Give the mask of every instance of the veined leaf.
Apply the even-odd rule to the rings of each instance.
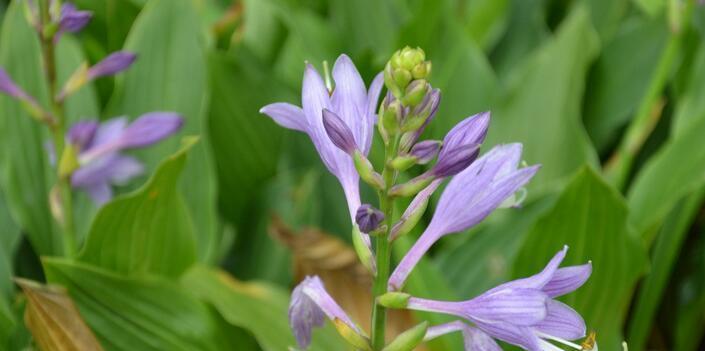
[[[74,303],[63,288],[52,286],[44,286],[38,283],[22,279],[15,280],[23,291],[28,301],[25,311],[25,322],[33,335],[34,339],[43,351],[99,351],[103,350],[99,342],[85,323]]]
[[[227,322],[243,328],[254,334],[264,351],[279,351],[288,349],[296,344],[288,322],[287,312],[289,297],[287,293],[276,287],[262,283],[243,283],[235,280],[225,272],[197,265],[192,268],[183,278],[182,285],[205,301],[213,305]],[[338,336],[332,324],[328,323],[323,327],[314,331],[310,350],[338,350],[345,349],[346,342]]]
[[[620,334],[633,289],[638,277],[645,270],[646,256],[640,240],[629,232],[627,225],[627,208],[622,197],[592,170],[585,167],[575,175],[559,197],[552,209],[538,220],[527,236],[514,265],[514,277],[525,277],[539,272],[553,255],[561,249],[564,244],[570,248],[562,266],[582,264],[592,261],[593,274],[584,286],[561,299],[583,316],[589,329],[596,331],[600,348],[611,350],[620,349],[623,338]]]
[[[83,250],[79,257],[80,261],[93,264],[109,270],[128,275],[138,275],[144,273],[150,273],[173,277],[178,276],[196,261],[195,242],[192,224],[184,203],[177,186],[180,175],[187,161],[187,153],[197,140],[191,138],[185,141],[185,146],[179,151],[162,163],[153,176],[142,188],[131,194],[118,198],[101,208],[95,219]]]
[[[528,186],[533,189],[544,189],[569,176],[585,163],[596,164],[598,160],[582,125],[580,116],[581,102],[587,70],[598,49],[597,38],[586,11],[582,6],[576,6],[570,16],[563,21],[555,37],[542,46],[520,70],[508,92],[493,112],[493,119],[485,145],[492,145],[510,142],[522,142],[524,146],[523,158],[530,164],[537,163],[542,164],[542,169]]]
[[[214,174],[207,146],[208,142],[204,118],[206,87],[206,65],[200,20],[191,0],[151,0],[142,10],[128,36],[124,49],[138,54],[138,60],[122,77],[118,77],[113,98],[109,109],[113,115],[127,115],[134,118],[144,113],[156,110],[178,112],[187,120],[180,135],[204,135],[203,141],[193,149],[180,183],[189,211],[192,215],[197,237],[199,259],[210,260],[214,249],[218,244]],[[140,152],[148,165],[154,168],[164,156],[178,145],[178,138],[172,138]]]

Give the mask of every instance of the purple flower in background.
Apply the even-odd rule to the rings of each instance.
[[[567,253],[567,246],[558,252],[541,272],[533,276],[508,282],[498,286],[470,300],[458,302],[437,301],[412,297],[408,300],[407,308],[414,310],[436,312],[458,316],[472,323],[490,336],[532,351],[561,350],[548,341],[555,341],[581,350],[580,346],[568,341],[584,337],[586,333],[585,323],[581,316],[570,307],[554,299],[555,298],[574,291],[586,282],[592,271],[591,264],[558,268]]]
[[[16,84],[2,67],[0,67],[0,92],[8,95],[11,97],[22,100],[31,100],[31,97],[20,88]]]
[[[493,338],[479,329],[472,327],[461,321],[455,321],[428,328],[423,341],[428,341],[449,333],[460,331],[462,334],[464,342],[464,351],[501,351],[501,349]]]
[[[121,150],[143,147],[153,144],[177,132],[183,124],[183,119],[175,113],[163,112],[153,112],[141,116],[129,124],[126,117],[115,118],[100,124],[96,121],[82,121],[74,124],[68,133],[67,140],[79,150],[79,162],[81,166],[72,175],[71,181],[73,186],[86,191],[97,204],[101,205],[112,198],[112,184],[118,185],[123,184],[143,172],[143,166],[135,158],[120,154]]]
[[[61,11],[59,19],[59,31],[57,34],[65,32],[75,33],[79,31],[89,23],[92,17],[92,12],[88,11],[82,11],[77,9],[76,6],[70,3],[64,3],[61,8]]]
[[[335,88],[331,94],[327,91],[324,81],[316,70],[310,64],[306,65],[302,89],[302,108],[286,103],[273,103],[262,108],[260,112],[269,116],[278,124],[286,128],[300,131],[308,134],[327,169],[337,177],[342,186],[347,200],[351,221],[355,220],[356,211],[360,207],[359,176],[355,169],[351,157],[334,144],[326,131],[323,115],[325,109],[339,118],[351,133],[355,145],[364,155],[368,154],[371,145],[374,126],[377,117],[375,111],[383,82],[381,73],[372,82],[368,91],[359,73],[348,56],[342,54],[335,62],[332,72]],[[341,145],[347,148],[353,144],[346,131],[337,142],[346,142]]]
[[[92,80],[104,76],[114,75],[129,68],[133,64],[137,57],[136,54],[125,51],[119,51],[111,54],[87,70],[87,76],[88,80]]]
[[[432,220],[424,232],[402,260],[389,279],[389,290],[396,290],[400,288],[415,265],[433,244],[442,237],[449,234],[466,230],[477,224],[533,177],[539,167],[535,166],[523,168],[518,168],[521,155],[521,144],[509,144],[495,147],[462,171],[451,180],[441,196]]]
[[[299,347],[306,348],[310,345],[312,332],[313,328],[322,326],[326,317],[332,321],[338,323],[343,323],[353,331],[359,334],[363,334],[361,330],[357,327],[342,309],[326,291],[322,282],[318,276],[307,277],[293,290],[288,312],[290,325]]]

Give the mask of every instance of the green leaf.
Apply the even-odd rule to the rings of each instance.
[[[669,214],[659,232],[658,237],[653,249],[651,270],[642,284],[637,296],[628,332],[629,347],[636,350],[645,349],[646,344],[655,314],[662,298],[663,293],[677,259],[695,216],[700,209],[705,189],[701,188],[678,203]]]
[[[0,162],[0,181],[10,212],[18,225],[25,230],[35,250],[41,254],[59,254],[62,249],[60,234],[55,228],[48,204],[48,196],[53,176],[48,162],[44,142],[49,139],[42,127],[24,111],[17,102],[2,94],[0,98]],[[0,40],[0,64],[21,88],[41,101],[46,101],[47,90],[42,73],[40,57],[40,48],[36,32],[27,24],[23,10],[24,2],[14,1],[9,7],[4,20]]]
[[[219,337],[212,313],[205,305],[187,293],[175,283],[156,277],[146,276],[127,278],[96,267],[57,258],[44,258],[43,263],[48,282],[63,285],[67,289],[71,297],[77,305],[81,314],[106,350],[177,350],[223,350],[218,343]]]
[[[218,270],[201,266],[194,266],[183,278],[182,285],[205,301],[213,305],[226,321],[250,331],[255,337],[264,351],[274,351],[287,350],[296,343],[288,323],[287,313],[289,297],[287,293],[271,285],[260,283],[242,283],[235,280],[226,273]],[[325,327],[314,331],[310,350],[336,350],[345,349],[345,341],[339,337],[331,323],[326,322]]]
[[[664,11],[666,7],[667,1],[665,0],[633,0],[634,3],[650,16],[655,17]]]
[[[596,34],[583,7],[577,6],[560,27],[555,37],[542,46],[518,73],[508,92],[494,110],[492,123],[485,146],[510,142],[523,142],[523,157],[529,164],[540,163],[543,167],[528,187],[535,189],[542,189],[568,176],[585,163],[597,164],[595,153],[581,124],[580,111],[587,70],[598,49]]]
[[[507,26],[507,20],[509,16],[509,0],[473,0],[468,2],[464,13],[457,14],[459,17],[464,19],[465,26],[471,38],[483,48],[491,48],[504,32]]]
[[[191,0],[152,0],[147,4],[138,17],[127,39],[124,49],[136,53],[139,58],[123,77],[118,77],[113,98],[109,109],[113,115],[127,115],[134,118],[144,113],[156,110],[178,112],[187,120],[180,135],[205,134],[204,106],[206,87],[206,69],[204,49],[199,18]],[[203,142],[194,147],[183,174],[180,185],[196,228],[199,258],[208,261],[218,243],[214,176],[206,137]],[[140,152],[147,164],[153,168],[169,152],[177,147],[179,138],[171,138]]]
[[[636,110],[644,95],[658,63],[665,45],[668,34],[666,23],[661,19],[650,20],[637,17],[624,22],[619,32],[606,46],[592,69],[588,84],[591,88],[587,92],[585,107],[585,122],[587,130],[600,151],[605,151],[619,134],[620,130],[629,120]],[[639,51],[639,55],[633,54]]]
[[[131,194],[118,198],[101,208],[94,221],[79,260],[91,264],[126,275],[139,275],[145,273],[152,273],[175,278],[194,263],[196,254],[193,226],[186,207],[177,187],[178,181],[187,161],[187,153],[196,141],[190,138],[182,149],[162,163],[150,180],[143,187]]]
[[[354,1],[342,0],[329,0],[330,20],[339,33],[343,33],[345,38],[345,51],[355,56],[366,51],[380,54],[385,56],[397,49],[393,47],[395,38],[397,14],[399,5],[392,2],[381,3],[375,0],[358,0]]]
[[[688,130],[677,136],[672,136],[646,164],[639,173],[628,193],[628,202],[630,210],[630,221],[639,233],[643,235],[649,241],[654,228],[659,224],[676,203],[676,202],[702,185],[705,180],[705,150],[702,146],[703,136],[705,132],[705,117],[689,127]]]
[[[588,329],[597,331],[599,347],[610,350],[620,349],[623,338],[620,333],[629,304],[631,294],[638,277],[645,270],[646,258],[645,252],[638,239],[629,233],[627,225],[627,208],[622,197],[592,170],[585,166],[575,175],[559,197],[554,207],[537,221],[527,236],[514,265],[514,277],[525,277],[539,272],[553,255],[561,249],[564,244],[570,248],[562,266],[584,264],[591,260],[593,265],[593,274],[584,286],[561,299],[581,314],[585,319]]]
[[[705,119],[705,45],[700,45],[699,49],[695,55],[693,60],[694,64],[691,70],[689,82],[685,88],[683,95],[679,97],[673,122],[673,130],[672,134],[677,136],[685,133],[700,121]]]

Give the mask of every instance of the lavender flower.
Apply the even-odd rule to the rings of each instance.
[[[344,324],[347,328],[360,335],[364,334],[333,299],[327,292],[322,282],[318,276],[307,277],[293,290],[288,312],[290,325],[300,348],[307,348],[311,342],[312,328],[322,326],[326,317],[335,323],[338,328],[340,323]]]
[[[464,346],[465,351],[501,351],[501,349],[493,338],[479,329],[472,327],[461,321],[455,321],[428,328],[423,341],[428,341],[443,335],[459,331],[463,334]]]
[[[410,297],[406,308],[414,310],[436,312],[458,316],[474,324],[484,332],[496,338],[532,351],[560,350],[548,340],[559,342],[580,350],[580,346],[568,341],[584,337],[586,333],[585,323],[580,315],[570,307],[554,299],[555,298],[574,291],[585,283],[591,274],[592,268],[591,264],[558,268],[567,253],[567,247],[558,252],[541,272],[531,277],[515,280],[498,286],[470,300],[458,302],[446,302]]]
[[[104,76],[114,75],[125,70],[131,66],[137,58],[136,54],[125,51],[118,51],[111,54],[87,70],[87,77],[89,81]]]
[[[31,100],[31,97],[19,87],[16,84],[10,77],[4,69],[0,67],[0,92],[4,93],[11,97],[22,100]]]
[[[64,3],[61,8],[61,13],[58,21],[59,23],[59,33],[67,32],[74,33],[79,31],[89,23],[92,17],[92,12],[88,11],[81,11],[76,8],[76,6],[70,3]]]
[[[77,148],[80,168],[73,172],[71,179],[72,186],[84,190],[89,194],[96,204],[101,205],[112,198],[112,184],[120,185],[143,173],[143,166],[135,158],[119,154],[124,149],[144,147],[157,142],[177,132],[183,124],[183,119],[174,113],[162,112],[153,112],[141,116],[129,125],[125,117],[116,118],[100,124],[96,121],[82,121],[75,124],[67,134],[67,141]]]
[[[267,115],[283,127],[304,132],[308,134],[328,170],[336,176],[341,184],[347,200],[351,221],[354,221],[356,212],[360,205],[359,178],[350,156],[335,146],[325,129],[323,121],[323,111],[327,110],[338,116],[352,133],[356,145],[364,155],[368,154],[371,145],[373,129],[376,119],[375,110],[383,82],[381,73],[374,79],[368,91],[356,68],[348,56],[342,54],[336,61],[332,71],[332,75],[336,85],[335,89],[330,96],[321,75],[308,63],[303,77],[302,98],[302,108],[286,103],[275,103],[263,107],[260,112]]]
[[[536,173],[538,166],[534,166],[520,169],[517,168],[521,155],[521,144],[510,144],[497,146],[457,175],[452,179],[441,196],[435,213],[429,225],[419,239],[404,257],[391,276],[388,285],[390,290],[395,290],[400,288],[415,265],[433,244],[442,237],[449,234],[466,230],[477,224],[488,215],[508,197],[512,195]]]
[[[418,164],[425,164],[431,161],[439,152],[441,148],[442,142],[435,140],[426,140],[416,144],[411,148],[410,155],[413,156]]]
[[[384,214],[380,211],[368,204],[364,204],[357,209],[356,218],[356,222],[360,229],[364,233],[369,233],[375,230],[381,225],[385,218]]]

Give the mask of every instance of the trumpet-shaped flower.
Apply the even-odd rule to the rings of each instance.
[[[371,144],[376,115],[375,110],[383,82],[381,73],[374,79],[368,90],[353,63],[347,55],[341,55],[335,62],[332,72],[335,88],[330,95],[321,76],[311,65],[307,64],[304,75],[302,90],[302,108],[286,103],[273,103],[262,108],[260,112],[269,116],[278,124],[286,128],[300,131],[308,134],[327,169],[337,177],[342,186],[347,200],[351,221],[355,220],[356,212],[360,206],[359,177],[350,156],[335,145],[326,131],[323,116],[325,110],[333,116],[328,127],[335,131],[346,131],[337,142],[345,142],[344,147],[349,148],[353,146],[347,132],[349,130],[355,145],[364,155],[368,154]],[[335,128],[339,122],[344,123],[345,128]]]
[[[129,124],[126,117],[115,118],[100,124],[96,120],[82,121],[77,123],[68,131],[67,140],[79,151],[78,156],[80,168],[73,172],[71,179],[72,186],[86,191],[97,204],[103,204],[112,198],[112,184],[121,185],[143,172],[143,165],[133,157],[123,155],[119,152],[126,149],[144,147],[155,143],[177,132],[183,124],[183,119],[175,113],[163,112],[153,112],[141,116]]]
[[[362,334],[362,332],[357,326],[327,292],[322,282],[318,276],[307,277],[293,290],[288,312],[290,325],[300,348],[306,348],[310,345],[312,332],[313,328],[322,326],[326,317],[335,323],[342,323],[355,333]]]
[[[466,230],[477,224],[533,177],[539,166],[518,168],[521,155],[521,144],[510,144],[497,146],[466,168],[452,179],[441,196],[432,220],[424,232],[402,260],[393,273],[389,280],[389,290],[395,290],[400,289],[408,275],[419,260],[437,240],[446,235]]]
[[[501,351],[501,349],[493,338],[479,329],[471,326],[461,321],[455,321],[428,328],[423,341],[428,341],[443,335],[460,331],[463,337],[465,351]]]
[[[585,323],[580,315],[570,307],[554,299],[575,290],[584,284],[590,276],[592,269],[591,264],[558,268],[567,253],[567,246],[558,252],[541,272],[533,276],[508,282],[498,286],[470,300],[458,302],[438,301],[412,297],[408,301],[407,308],[417,310],[443,313],[458,316],[472,323],[488,335],[531,351],[548,351],[561,350],[548,341],[555,341],[571,346],[578,346],[568,341],[585,337],[586,331]]]

